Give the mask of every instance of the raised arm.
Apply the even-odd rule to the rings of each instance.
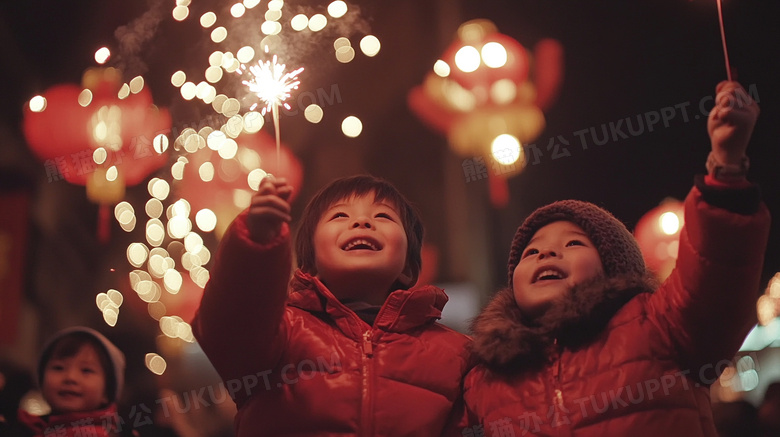
[[[769,212],[761,200],[758,187],[746,180],[748,163],[745,152],[759,112],[758,106],[737,82],[723,82],[717,86],[716,104],[707,120],[712,149],[707,163],[708,175],[697,179],[685,202],[685,224],[681,232],[677,263],[673,272],[651,299],[650,316],[660,324],[681,357],[681,365],[703,383],[713,383],[723,369],[722,360],[732,359],[756,319],[755,305],[758,296],[770,221]]]
[[[289,226],[290,216],[289,196],[290,188],[283,179],[275,181],[267,178],[262,182],[249,207],[233,221],[223,237],[216,255],[214,265],[197,314],[193,322],[194,333],[205,353],[224,380],[249,381],[260,372],[272,368],[283,346],[284,329],[282,323],[291,269],[291,250]]]

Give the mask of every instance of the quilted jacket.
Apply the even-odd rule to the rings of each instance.
[[[474,324],[474,352],[479,362],[466,378],[464,396],[470,422],[464,422],[461,435],[510,436],[717,436],[710,407],[709,387],[732,361],[754,321],[770,219],[767,207],[756,199],[754,211],[740,214],[705,203],[697,184],[685,199],[685,220],[680,239],[676,268],[657,290],[649,277],[607,279],[574,292],[584,313],[570,315],[568,322],[548,329],[523,325],[510,288],[499,292]]]
[[[343,304],[315,277],[296,271],[288,286],[291,268],[290,232],[286,224],[278,237],[267,244],[257,244],[248,237],[244,213],[235,220],[224,236],[193,327],[195,335],[238,407],[235,423],[236,436],[435,436],[455,431],[456,407],[462,404],[462,380],[467,372],[467,336],[436,323],[447,300],[446,294],[440,288],[425,286],[391,292],[371,327]]]

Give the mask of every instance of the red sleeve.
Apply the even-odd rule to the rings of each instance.
[[[193,322],[193,332],[203,350],[224,381],[238,380],[270,368],[278,361],[284,342],[285,333],[282,321],[286,305],[292,260],[289,228],[286,223],[277,237],[267,244],[259,244],[251,240],[246,225],[246,210],[234,220],[225,233],[219,246],[211,272],[210,279],[205,288],[201,303]]]
[[[760,290],[760,282],[769,231],[770,216],[765,204],[761,203],[754,214],[740,214],[710,205],[702,199],[702,192],[694,187],[685,200],[685,222],[680,236],[678,257],[675,269],[659,289],[650,299],[649,316],[658,324],[675,348],[683,369],[690,371],[692,376],[707,384],[714,382],[717,376],[715,370],[722,371],[721,361],[733,358],[756,319],[756,303]]]

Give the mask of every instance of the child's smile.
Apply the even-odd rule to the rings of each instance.
[[[85,411],[93,410],[108,402],[105,392],[105,374],[98,358],[98,353],[92,345],[84,344],[74,356],[59,358],[52,358],[45,367],[42,388],[44,395],[54,412],[59,413]]]
[[[325,211],[315,229],[313,239],[316,274],[337,297],[361,298],[365,296],[340,295],[343,293],[351,294],[357,284],[370,284],[371,288],[383,289],[382,296],[386,295],[387,291],[403,272],[406,266],[408,242],[401,217],[392,205],[384,202],[376,202],[372,193],[364,196],[346,198],[338,202]]]
[[[552,265],[550,266],[543,266],[537,269],[537,273],[533,274],[533,283],[541,281],[545,281],[565,279],[568,275],[556,266]]]
[[[364,250],[377,251],[382,249],[381,245],[377,242],[368,237],[362,238],[358,237],[348,242],[343,248],[344,251],[351,251]]]
[[[534,235],[525,249],[513,274],[513,289],[516,302],[521,311],[528,316],[533,317],[541,315],[554,300],[563,296],[576,285],[601,273],[603,270],[599,254],[595,246],[581,228],[573,223],[566,221],[557,221],[541,227]]]

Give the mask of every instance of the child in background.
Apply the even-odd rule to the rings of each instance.
[[[422,223],[408,201],[388,182],[368,175],[339,179],[322,188],[306,206],[296,238],[297,269],[290,281],[292,266],[289,195],[291,187],[282,180],[264,179],[249,207],[234,220],[222,239],[202,302],[193,324],[195,335],[238,406],[235,422],[236,436],[435,436],[458,431],[453,421],[461,398],[462,378],[468,370],[466,347],[468,337],[436,323],[448,298],[442,290],[428,285],[414,287],[421,268]]]
[[[92,437],[113,436],[118,429],[116,403],[123,386],[125,363],[124,354],[112,343],[97,331],[84,327],[73,327],[62,330],[50,339],[44,347],[38,364],[37,375],[42,395],[51,408],[51,413],[43,416],[36,416],[19,409],[20,436]]]
[[[716,89],[716,103],[707,121],[712,150],[707,164],[708,176],[698,176],[685,201],[685,221],[680,237],[676,268],[660,287],[647,271],[637,243],[625,226],[609,213],[593,204],[574,200],[559,201],[535,210],[518,229],[510,247],[508,284],[473,322],[473,354],[478,363],[464,381],[464,397],[470,420],[461,435],[495,436],[546,435],[604,436],[716,436],[710,404],[709,387],[734,356],[756,319],[755,310],[771,218],[756,186],[746,181],[747,161],[745,151],[759,112],[757,105],[737,82],[722,82]]]

